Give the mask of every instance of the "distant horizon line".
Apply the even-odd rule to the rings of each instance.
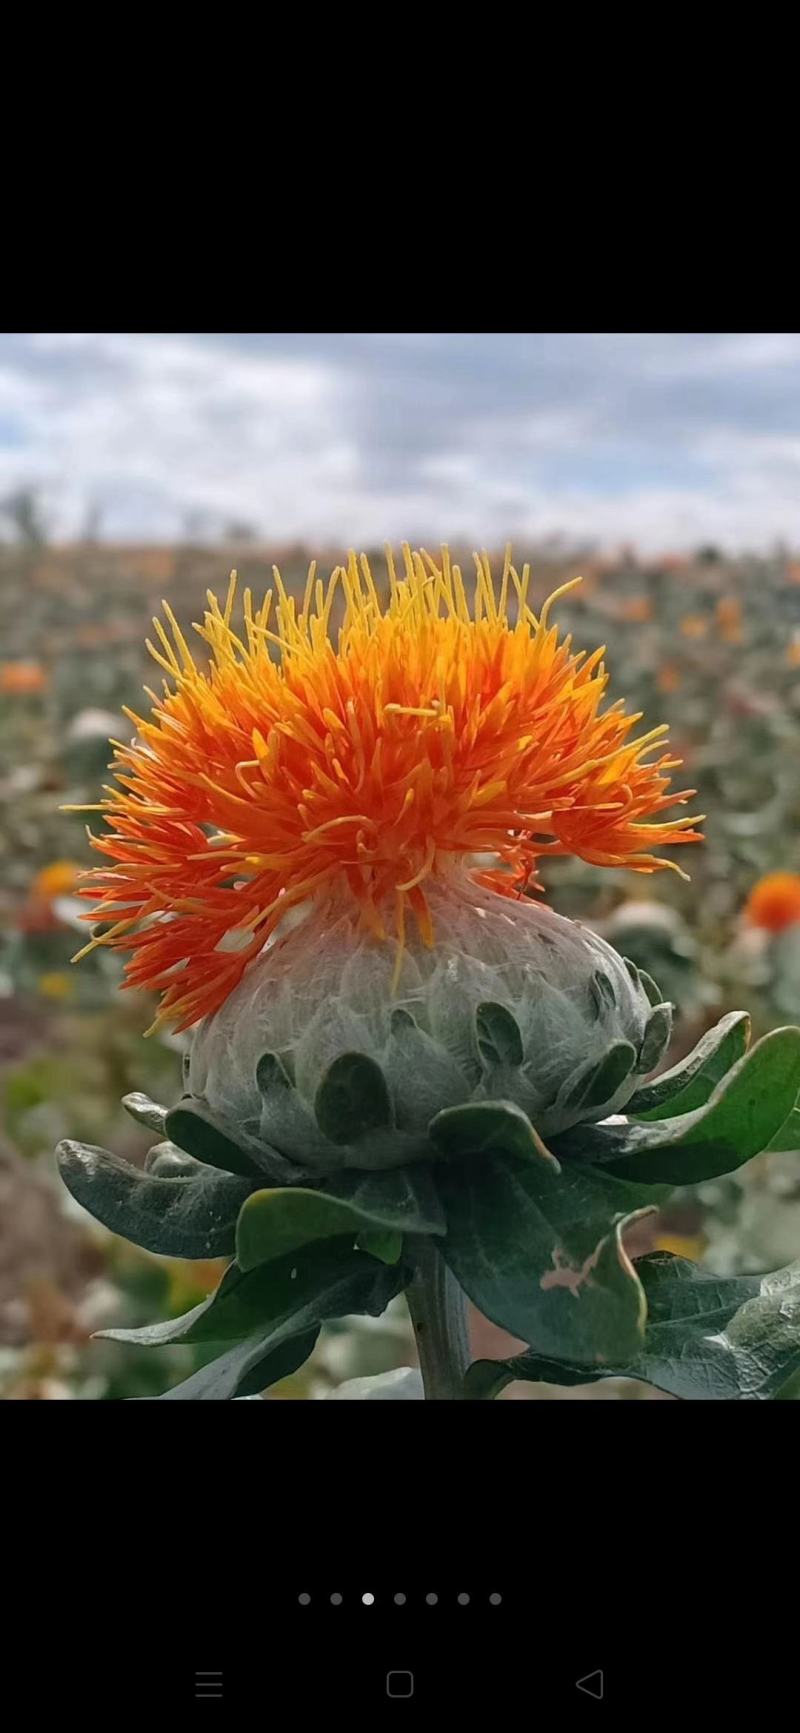
[[[800,559],[800,543],[793,545],[778,535],[770,542],[734,545],[708,538],[685,544],[667,544],[655,551],[640,547],[633,539],[613,542],[571,542],[557,533],[538,539],[520,536],[480,540],[463,535],[443,539],[436,536],[393,537],[383,540],[326,538],[203,536],[186,535],[171,537],[144,534],[136,538],[76,535],[32,540],[0,537],[0,555],[18,552],[59,554],[80,549],[127,553],[165,551],[193,551],[274,559],[278,556],[339,559],[353,548],[370,556],[381,556],[387,544],[396,550],[406,541],[412,548],[437,549],[445,545],[459,554],[485,551],[502,557],[506,544],[526,549],[531,559],[610,561],[626,559],[649,565],[666,561],[684,563],[709,555],[723,559],[766,558]]]

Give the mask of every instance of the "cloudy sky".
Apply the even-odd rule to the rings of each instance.
[[[800,334],[124,334],[0,334],[0,501],[19,486],[39,486],[54,536],[78,535],[92,511],[109,539],[148,540],[174,537],[187,527],[213,535],[232,519],[270,538],[369,544],[405,536],[488,542],[563,534],[569,541],[632,542],[651,552],[712,541],[731,549],[800,543]]]

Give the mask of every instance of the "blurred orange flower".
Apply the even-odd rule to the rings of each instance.
[[[84,870],[79,864],[66,860],[57,860],[41,868],[32,881],[25,901],[17,911],[15,924],[19,930],[30,934],[52,932],[62,924],[52,905],[56,898],[69,895],[75,891],[80,873]]]
[[[71,996],[73,989],[73,981],[64,971],[48,971],[39,976],[37,985],[40,995],[55,1001],[65,1000]]]
[[[0,665],[0,693],[11,695],[19,695],[39,692],[47,686],[47,673],[38,661],[8,661]]]
[[[687,1235],[667,1232],[657,1236],[653,1245],[654,1251],[663,1251],[696,1262],[701,1258],[707,1243],[705,1236],[701,1235]]]
[[[708,623],[704,616],[688,614],[681,619],[680,629],[683,636],[692,639],[697,639],[707,636]]]
[[[716,618],[723,641],[731,643],[738,643],[742,641],[742,608],[740,600],[735,597],[721,597],[717,603],[716,608]]]
[[[657,678],[658,689],[663,693],[671,693],[679,689],[682,683],[682,672],[676,663],[666,662],[659,668]]]
[[[83,870],[77,863],[67,860],[56,860],[40,869],[33,882],[32,890],[35,897],[50,901],[55,897],[69,895],[75,888],[79,873]]]
[[[754,925],[776,934],[800,920],[800,874],[787,871],[777,871],[763,877],[753,886],[744,908],[745,917]]]
[[[169,1305],[177,1313],[195,1304],[197,1293],[209,1294],[217,1287],[227,1267],[227,1259],[217,1260],[171,1260],[169,1266]]]
[[[121,549],[119,555],[120,566],[125,576],[131,578],[141,578],[160,583],[170,582],[174,574],[176,557],[174,549],[154,547],[132,547],[127,549]]]
[[[620,618],[624,621],[635,623],[643,623],[649,621],[652,617],[652,604],[647,596],[633,596],[624,600],[620,608]]]

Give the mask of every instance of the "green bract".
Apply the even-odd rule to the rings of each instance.
[[[438,1111],[472,1102],[503,1100],[520,1106],[545,1141],[584,1121],[598,1121],[620,1109],[657,1063],[669,1040],[671,1007],[655,1003],[637,970],[590,930],[533,901],[512,900],[467,882],[428,890],[436,940],[429,949],[410,924],[396,979],[396,948],[364,931],[356,904],[315,908],[250,966],[240,985],[217,1013],[199,1025],[191,1050],[187,1089],[223,1124],[237,1125],[252,1147],[267,1146],[304,1173],[326,1174],[347,1167],[380,1169],[431,1158],[430,1121]]]

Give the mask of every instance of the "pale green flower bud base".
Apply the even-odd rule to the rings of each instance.
[[[248,1138],[275,1148],[302,1171],[325,1175],[343,1168],[386,1168],[432,1157],[429,1122],[442,1109],[485,1100],[509,1100],[524,1110],[544,1141],[586,1120],[599,1120],[619,1110],[660,1057],[669,1039],[670,1007],[653,1005],[637,970],[590,930],[529,899],[509,899],[483,889],[465,875],[427,888],[436,941],[427,948],[410,918],[398,974],[395,945],[366,932],[352,897],[315,904],[255,961],[221,1009],[199,1026],[192,1043],[187,1089],[224,1122],[238,1126]],[[353,1067],[353,1054],[367,1062]]]

